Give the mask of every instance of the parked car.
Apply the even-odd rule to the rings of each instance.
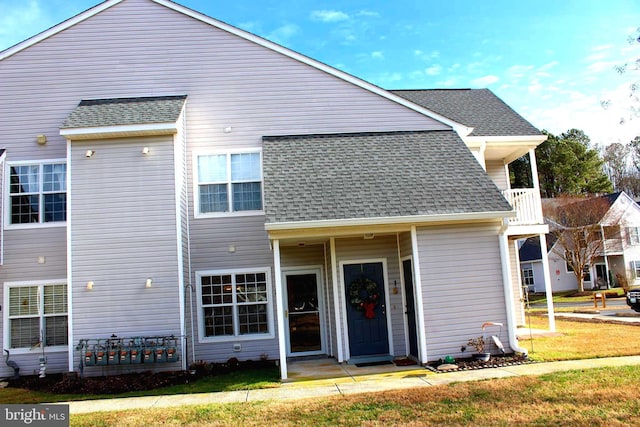
[[[634,311],[639,312],[640,312],[640,287],[636,287],[638,288],[633,288],[627,292],[626,298],[626,302]]]

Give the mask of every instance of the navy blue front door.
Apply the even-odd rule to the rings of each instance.
[[[365,263],[363,264],[352,264],[344,265],[344,281],[346,290],[347,316],[350,356],[354,357],[389,354],[389,349],[385,301],[383,263]],[[375,295],[375,302],[373,307],[366,308],[353,303],[356,290],[363,301],[371,301],[371,297]],[[372,281],[377,286],[374,295]]]

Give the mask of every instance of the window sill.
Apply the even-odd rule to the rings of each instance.
[[[196,213],[195,219],[202,219],[223,218],[245,217],[247,216],[264,216],[265,214],[263,210],[258,211],[243,211],[231,212],[209,213]]]
[[[21,355],[32,355],[36,354],[38,355],[42,355],[42,348],[37,347],[32,349],[30,348],[17,348],[9,349],[11,357]],[[44,352],[44,357],[51,353],[57,353],[68,352],[68,346],[52,346],[50,347],[45,347]]]
[[[16,230],[33,229],[51,228],[66,227],[68,222],[64,221],[60,222],[35,223],[17,224],[6,224],[4,229],[8,231]]]
[[[225,343],[243,341],[249,341],[270,340],[275,338],[275,334],[270,333],[268,334],[258,334],[235,336],[211,337],[204,337],[199,336],[198,342],[201,344]]]

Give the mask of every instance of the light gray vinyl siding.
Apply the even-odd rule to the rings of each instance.
[[[503,161],[488,160],[486,163],[486,171],[489,176],[500,190],[505,190],[510,188],[509,178]]]
[[[114,334],[121,337],[165,335],[180,335],[179,295],[176,202],[173,136],[73,142],[71,152],[71,244],[73,291],[73,327],[74,343],[83,338],[104,338]],[[85,158],[85,152],[90,149],[97,151],[92,158]],[[150,147],[151,153],[145,156],[141,152],[144,146]],[[146,278],[152,278],[152,288],[145,288]],[[95,282],[92,290],[85,289],[88,281]]]
[[[65,280],[67,276],[66,267],[66,227],[44,227],[19,230],[4,230],[4,263],[0,268],[0,301],[4,301],[5,283],[9,282]],[[21,368],[21,373],[31,374],[33,369],[39,369],[40,348],[25,354],[11,353],[11,359],[17,362]],[[47,351],[47,370],[52,373],[68,371],[67,351],[56,351],[55,353]],[[13,371],[6,367],[4,363],[0,363],[0,376],[12,375]],[[0,332],[4,330],[4,318],[7,313],[3,312],[0,318]],[[45,264],[38,264],[38,256],[44,256]],[[36,242],[40,243],[35,247]]]
[[[400,233],[399,235],[400,253],[401,258],[403,258],[412,255],[412,247],[411,234],[409,233]]]
[[[468,339],[482,335],[482,323],[487,322],[502,322],[505,326],[500,337],[503,343],[507,343],[506,317],[504,291],[502,280],[498,235],[498,227],[489,225],[476,225],[460,226],[420,227],[418,231],[420,270],[426,331],[427,354],[429,360],[436,360],[447,355],[458,357],[469,357],[471,352],[461,353],[459,348],[467,343]]]
[[[516,325],[520,326],[524,325],[524,314],[523,293],[520,268],[518,248],[517,240],[510,240],[508,245],[509,255],[509,261],[511,277],[511,283],[513,295],[513,303]]]
[[[376,236],[371,240],[366,240],[362,238],[336,239],[336,252],[338,264],[344,261],[359,263],[367,260],[382,259],[386,260],[386,273],[388,282],[384,284],[388,292],[389,300],[386,305],[386,311],[390,315],[393,341],[390,345],[390,353],[399,356],[406,355],[404,324],[404,310],[401,287],[401,283],[396,235]],[[340,298],[340,304],[347,304],[345,285],[339,278]],[[394,283],[398,288],[398,294],[393,293]],[[338,273],[340,278],[342,274],[338,266]]]

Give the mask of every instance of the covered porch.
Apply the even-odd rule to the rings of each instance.
[[[316,361],[329,358],[343,370],[353,369],[362,364],[383,363],[377,370],[393,367],[394,359],[402,359],[416,365],[426,361],[426,348],[419,338],[424,327],[424,318],[415,314],[422,311],[420,299],[413,296],[421,294],[416,282],[414,262],[417,258],[413,250],[411,227],[406,226],[395,231],[379,227],[334,231],[329,235],[316,235],[311,229],[300,232],[271,232],[274,258],[278,334],[279,340],[281,375],[284,380],[296,373],[288,368],[292,362],[301,367],[300,361],[309,358]]]
[[[265,226],[273,251],[275,307],[281,376],[287,380],[289,362],[300,356],[330,356],[339,363],[356,364],[408,358],[423,364],[429,360],[462,353],[461,345],[480,331],[480,325],[488,321],[509,324],[500,338],[517,350],[512,322],[512,293],[508,283],[506,220],[514,211],[454,131],[403,132],[263,137],[264,196]]]

